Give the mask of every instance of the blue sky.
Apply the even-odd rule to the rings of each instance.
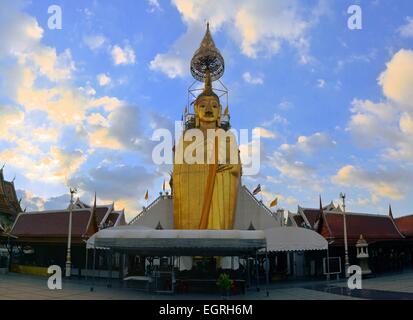
[[[0,14],[0,120],[4,124],[0,130],[0,162],[6,162],[6,178],[16,177],[16,186],[29,210],[66,206],[68,186],[78,186],[81,197],[88,201],[95,190],[101,203],[115,201],[118,208],[126,207],[128,216],[132,218],[143,204],[144,193],[149,189],[152,200],[158,193],[171,167],[155,167],[150,158],[153,143],[150,138],[154,129],[173,126],[173,121],[180,119],[187,100],[187,88],[193,81],[189,72],[189,62],[205,31],[205,21],[210,21],[215,41],[226,61],[226,71],[222,80],[230,91],[229,105],[233,128],[259,129],[264,133],[261,170],[257,176],[243,178],[243,182],[252,189],[259,183],[263,186],[262,196],[266,202],[278,195],[280,207],[295,211],[297,206],[317,206],[319,193],[325,202],[337,201],[339,192],[347,192],[349,210],[376,213],[387,213],[388,204],[392,203],[394,215],[413,213],[413,146],[413,95],[408,87],[413,81],[413,4],[409,1],[332,1],[249,1],[163,0],[133,1],[2,1],[3,10]],[[361,5],[363,22],[361,30],[350,30],[347,25],[349,5]],[[62,9],[62,30],[49,30],[47,7],[57,3]]]

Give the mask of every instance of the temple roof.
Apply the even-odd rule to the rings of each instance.
[[[348,243],[352,245],[356,244],[360,237],[361,234],[369,244],[381,241],[403,240],[405,238],[399,231],[394,221],[390,216],[384,215],[378,215],[348,212],[346,214],[347,232]],[[333,241],[333,245],[339,245],[344,243],[344,232],[343,213],[341,212],[324,211],[320,223],[319,232],[328,240]]]
[[[20,205],[20,201],[18,199],[13,181],[9,182],[4,179],[3,168],[1,168],[0,171],[0,215],[5,214],[8,218],[9,222],[13,222],[18,213],[23,212]]]
[[[65,239],[68,234],[68,227],[70,210],[59,210],[36,212],[20,213],[15,222],[10,233],[18,237],[18,241],[32,240],[42,242],[52,238],[54,239],[59,238]],[[115,211],[113,205],[102,205],[96,207],[95,211],[93,207],[85,208],[77,208],[73,210],[72,221],[72,236],[75,241],[81,241],[81,239],[90,237],[99,229],[126,224],[124,216],[124,211]],[[96,220],[97,226],[93,226],[93,211],[96,215]]]
[[[413,215],[406,215],[408,216],[398,217],[400,218],[395,218],[395,222],[398,228],[403,235],[408,238],[413,238]]]
[[[317,222],[320,216],[320,209],[308,208],[304,208],[299,206],[298,209],[298,215],[293,217],[298,226],[306,226],[307,228],[314,229]],[[323,211],[341,212],[340,208],[335,206],[333,202],[326,206],[323,206]]]
[[[381,215],[361,213],[346,212],[347,234],[348,244],[355,245],[362,235],[365,240],[370,244],[375,242],[384,241],[402,240],[405,238],[398,228],[391,214],[391,209],[389,209],[389,215]],[[299,226],[312,229],[322,235],[334,245],[342,245],[344,242],[344,231],[343,213],[341,208],[332,202],[326,206],[322,206],[320,198],[320,206],[322,210],[314,208],[306,208],[298,207],[297,215],[293,216],[296,223]],[[411,229],[413,237],[413,226]],[[413,215],[411,220],[413,224]]]

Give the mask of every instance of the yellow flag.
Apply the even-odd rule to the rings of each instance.
[[[148,191],[147,189],[145,196],[145,200],[148,200],[149,196]]]
[[[270,204],[270,208],[277,206],[278,202],[278,198],[275,198]]]
[[[228,115],[229,114],[229,110],[228,105],[227,105],[224,112],[224,115]]]

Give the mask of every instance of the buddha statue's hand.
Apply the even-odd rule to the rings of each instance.
[[[238,176],[240,173],[240,166],[234,165],[220,164],[217,169],[217,173],[224,172],[229,172],[233,175]]]
[[[217,173],[231,170],[233,169],[233,165],[221,164],[219,164],[217,169]]]

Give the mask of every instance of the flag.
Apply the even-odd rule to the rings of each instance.
[[[270,208],[277,206],[278,202],[278,197],[274,199],[270,204]]]
[[[166,188],[165,183],[165,179],[163,182],[162,190],[165,191]]]
[[[260,184],[254,189],[253,194],[254,196],[261,192],[261,185]]]
[[[224,115],[228,115],[229,114],[229,110],[228,105],[227,105],[224,112]]]
[[[188,109],[186,105],[185,107],[184,112],[185,116],[188,112]]]
[[[148,191],[147,189],[145,196],[145,200],[148,200],[149,196]]]

